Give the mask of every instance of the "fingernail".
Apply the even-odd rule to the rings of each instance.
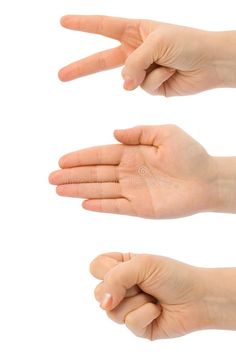
[[[100,303],[100,307],[103,309],[105,309],[111,305],[112,303],[112,295],[108,293],[105,293],[102,298]]]
[[[124,84],[124,88],[127,90],[132,90],[134,88],[135,84],[134,80],[130,77],[128,76],[126,76],[125,79]]]

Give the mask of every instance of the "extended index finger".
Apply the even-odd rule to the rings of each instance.
[[[98,34],[118,40],[120,40],[128,23],[135,20],[101,15],[69,15],[61,17],[61,25],[64,27],[69,29]]]
[[[122,155],[125,147],[121,144],[114,144],[112,145],[108,145],[88,148],[70,153],[64,156],[60,159],[59,164],[61,168],[69,168],[81,166],[102,165],[117,165],[120,163]]]

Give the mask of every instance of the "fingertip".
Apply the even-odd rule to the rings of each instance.
[[[136,89],[137,87],[137,86],[134,81],[133,79],[125,79],[123,86],[123,88],[127,91],[132,91]]]
[[[98,209],[96,201],[88,200],[84,200],[82,203],[83,210],[84,209],[90,211],[99,211],[99,209]]]
[[[88,204],[89,201],[88,200],[84,200],[82,203],[82,207],[86,210],[89,210],[88,207],[89,202]]]
[[[55,184],[55,178],[54,180],[55,175],[55,172],[53,172],[49,174],[48,178],[48,182],[53,185]]]
[[[66,75],[66,73],[64,69],[65,68],[63,68],[59,70],[58,73],[58,77],[60,81],[65,82],[69,81]]]
[[[146,75],[146,73],[145,71],[137,72],[131,71],[125,66],[123,69],[121,74],[124,81],[123,86],[124,89],[128,91],[130,91],[134,90],[140,86],[145,79]]]
[[[123,86],[124,89],[128,91],[134,90],[137,86],[136,81],[132,76],[131,77],[127,71],[126,65],[122,70],[121,75],[124,81]]]
[[[119,141],[120,137],[121,136],[122,136],[125,130],[126,129],[118,129],[114,130],[113,134],[115,138]]]
[[[58,72],[58,77],[60,81],[63,81],[63,76],[61,68]]]
[[[66,168],[66,156],[67,155],[63,156],[59,159],[58,164],[61,169]]]
[[[66,27],[66,26],[68,22],[68,18],[69,20],[70,15],[65,15],[61,17],[60,22],[61,26]]]
[[[123,144],[129,144],[130,140],[130,134],[132,133],[132,129],[134,128],[128,128],[126,129],[115,130],[114,132],[114,136],[116,139],[118,141]]]
[[[102,283],[98,284],[94,291],[94,296],[96,300],[96,301],[100,303],[101,301],[102,295],[102,291],[101,287]]]
[[[115,137],[116,139],[117,135],[119,135],[119,133],[120,129],[115,129],[113,132],[114,137]]]
[[[79,75],[78,68],[76,70],[76,74],[75,71],[73,68],[72,64],[67,66],[66,66],[59,70],[58,75],[59,80],[63,82],[66,82],[74,80],[84,75]]]
[[[65,18],[66,16],[65,15],[60,18],[60,23],[62,27],[64,24]]]
[[[57,195],[62,196],[64,196],[64,190],[63,185],[60,185],[56,187],[56,191]]]
[[[94,272],[95,274],[94,269],[96,269],[95,265],[96,261],[96,258],[94,259],[90,262],[89,269],[89,271],[92,276],[94,276]]]
[[[103,280],[104,278],[104,257],[102,255],[98,255],[97,257],[93,259],[90,263],[89,269],[92,276],[99,280]]]

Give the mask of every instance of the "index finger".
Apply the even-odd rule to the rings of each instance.
[[[69,15],[61,17],[61,25],[66,28],[79,31],[91,33],[98,34],[111,38],[118,40],[121,39],[127,25],[127,24],[137,20],[132,20],[123,18],[113,17],[101,15]]]
[[[61,168],[69,168],[81,166],[102,165],[118,165],[120,162],[124,148],[123,144],[114,144],[112,145],[108,145],[88,148],[70,153],[64,156],[60,159],[59,164]]]

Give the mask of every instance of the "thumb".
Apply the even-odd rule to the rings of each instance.
[[[124,80],[124,88],[128,90],[132,90],[138,87],[144,80],[146,76],[146,70],[159,58],[156,58],[155,47],[153,41],[153,37],[152,32],[140,46],[129,55],[125,63],[125,67],[122,71],[122,75]]]
[[[105,310],[111,310],[115,308],[125,297],[128,290],[134,286],[140,284],[146,280],[150,274],[149,270],[153,271],[152,267],[148,267],[150,263],[150,256],[142,255],[137,255],[127,262],[121,263],[107,273],[104,279],[104,288],[105,290],[104,295],[101,301],[101,307]]]
[[[163,140],[167,135],[168,132],[167,125],[163,125],[161,126],[137,126],[132,128],[121,130],[115,130],[114,133],[115,138],[120,142],[127,145],[145,145],[154,146],[158,147],[163,141]]]

